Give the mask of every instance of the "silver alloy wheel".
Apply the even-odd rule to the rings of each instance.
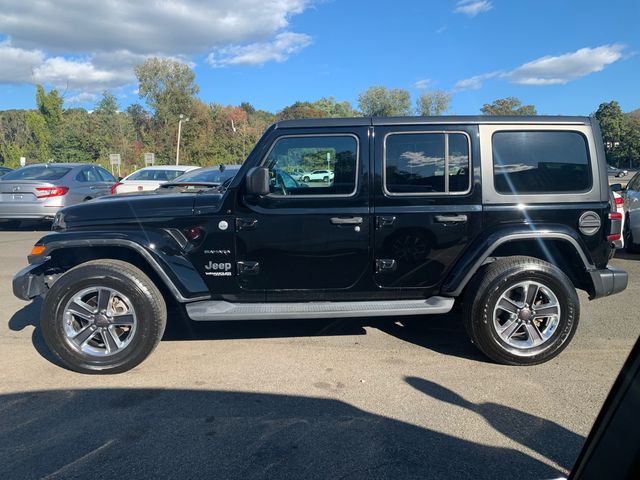
[[[514,349],[513,353],[519,355],[538,353],[539,351],[529,353],[528,350],[539,347],[549,340],[558,327],[561,313],[560,304],[556,295],[549,287],[537,281],[524,281],[509,287],[500,296],[493,313],[493,325],[500,338],[507,344]]]
[[[93,356],[101,357],[113,355],[121,351],[130,344],[136,332],[136,313],[129,299],[124,295],[116,290],[106,287],[91,287],[82,290],[67,302],[63,315],[63,325],[66,338],[71,347],[78,351]]]

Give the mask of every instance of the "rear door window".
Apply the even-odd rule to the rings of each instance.
[[[492,137],[494,180],[496,192],[503,194],[524,194],[582,192],[590,190],[592,183],[590,163],[587,141],[581,133],[569,131],[497,131]]]

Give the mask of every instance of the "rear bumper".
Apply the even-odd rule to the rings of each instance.
[[[53,218],[55,215],[65,205],[60,205],[58,199],[58,204],[36,203],[22,203],[0,202],[0,219],[36,219]]]
[[[43,294],[47,291],[47,286],[45,283],[44,273],[42,271],[43,264],[36,264],[32,265],[29,265],[21,270],[14,276],[12,284],[13,292],[16,297],[25,300],[29,300]]]
[[[607,267],[609,268],[594,270],[589,272],[592,280],[593,288],[593,292],[591,292],[590,299],[600,298],[618,293],[626,289],[628,282],[628,274],[624,270],[612,267]]]

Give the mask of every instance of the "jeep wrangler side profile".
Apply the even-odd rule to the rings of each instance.
[[[140,364],[161,340],[167,319],[166,301],[177,301],[193,321],[424,315],[447,313],[460,301],[467,332],[472,342],[491,359],[507,365],[539,364],[558,355],[573,337],[578,324],[580,307],[576,289],[585,290],[593,300],[626,289],[627,272],[607,266],[612,241],[620,237],[621,226],[607,181],[607,169],[600,131],[595,119],[586,117],[439,117],[320,119],[281,121],[268,128],[235,177],[225,185],[175,194],[116,196],[62,209],[53,222],[52,231],[35,244],[27,267],[14,276],[13,293],[24,300],[44,295],[41,324],[46,344],[67,367],[83,373],[119,373]],[[331,171],[321,183],[295,180],[295,172]]]

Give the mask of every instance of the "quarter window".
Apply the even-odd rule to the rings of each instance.
[[[579,192],[589,190],[592,184],[589,157],[585,137],[578,132],[564,131],[503,131],[494,133],[492,141],[494,169],[494,182],[496,191],[503,194]]]
[[[269,168],[271,193],[278,195],[352,195],[356,189],[358,150],[358,144],[355,137],[348,135],[327,135],[318,136],[283,137],[277,141],[265,160],[264,165]]]
[[[461,133],[403,133],[387,135],[385,145],[385,187],[387,192],[391,194],[434,194],[459,193],[468,191],[470,183],[470,161],[468,136]]]

